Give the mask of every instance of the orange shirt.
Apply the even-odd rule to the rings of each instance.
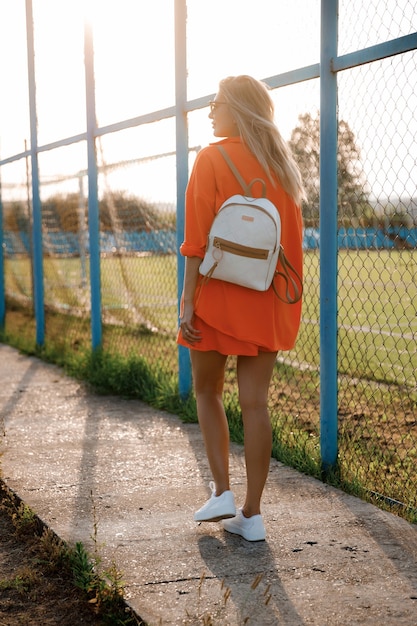
[[[201,279],[195,295],[195,313],[210,326],[240,340],[251,342],[270,351],[291,349],[294,345],[300,324],[301,303],[287,304],[278,299],[271,288],[264,293],[215,279],[211,279],[201,287]],[[213,220],[223,202],[232,195],[242,193],[242,189],[214,143],[198,152],[186,191],[185,237],[180,249],[182,255],[203,258],[209,231]],[[224,146],[243,178],[248,183],[255,178],[262,178],[266,184],[266,195],[279,210],[281,221],[281,243],[290,262],[302,277],[302,219],[300,209],[278,183],[275,188],[255,158],[238,137],[231,137],[218,142]],[[255,183],[252,192],[256,195],[258,190]]]

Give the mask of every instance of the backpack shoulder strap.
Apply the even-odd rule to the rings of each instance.
[[[252,186],[255,182],[260,182],[262,185],[262,197],[266,197],[266,188],[264,180],[258,178],[253,180],[247,185],[245,181],[241,175],[225,149],[221,145],[217,145],[217,147],[221,153],[224,159],[241,186],[243,190],[245,196],[249,197],[253,197],[251,192]]]
[[[243,190],[245,195],[250,195],[250,189],[236,167],[225,149],[219,144],[217,147],[226,162],[241,186]]]

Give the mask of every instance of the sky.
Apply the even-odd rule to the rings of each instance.
[[[42,145],[83,132],[85,128],[83,45],[83,24],[85,16],[92,21],[94,34],[97,119],[102,126],[171,106],[175,103],[174,50],[174,0],[33,0],[37,99],[38,143]],[[225,76],[246,73],[262,78],[320,62],[320,0],[191,0],[187,1],[187,46],[188,100],[216,92],[219,80]],[[413,85],[416,81],[416,52],[412,61],[401,58],[384,62],[368,71],[362,69],[346,72],[339,82],[343,88],[339,95],[340,115],[349,122],[360,145],[367,177],[375,194],[389,194],[394,185],[401,192],[414,193],[412,179],[416,180],[416,104]],[[1,91],[9,95],[0,99],[0,158],[22,152],[30,136],[28,115],[25,7],[25,0],[0,0],[0,55],[12,62],[0,64]],[[366,0],[340,0],[339,54],[348,52],[417,30],[417,11],[414,0],[388,0],[371,3]],[[99,153],[105,163],[175,151],[175,123],[166,121],[103,137],[99,145]],[[309,111],[315,114],[319,107],[319,80],[272,91],[276,107],[276,121],[284,137],[288,140],[300,114]],[[39,155],[42,180],[46,182],[54,176],[75,173],[86,168],[86,151],[83,143]],[[204,145],[213,140],[205,109],[189,115],[189,146]],[[124,184],[134,190],[152,179],[154,164],[134,169],[126,167],[117,174],[124,182],[116,182],[114,172],[109,185]],[[3,167],[2,180],[25,180],[25,163]],[[172,197],[173,176],[165,188],[158,191],[162,199]],[[406,129],[398,131],[400,121]]]

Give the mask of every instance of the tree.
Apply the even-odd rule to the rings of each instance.
[[[69,193],[64,195],[58,194],[53,195],[42,201],[42,217],[44,226],[51,231],[60,232],[67,232],[76,233],[79,231],[80,215],[80,197],[78,193]]]
[[[157,210],[154,204],[136,196],[122,191],[114,191],[105,193],[100,201],[100,221],[102,230],[118,230],[127,232],[132,231],[152,231],[167,227],[164,214]]]
[[[175,228],[173,215],[159,211],[155,204],[126,192],[117,190],[113,192],[106,192],[99,202],[100,231],[149,231],[161,229],[170,229]],[[84,220],[88,219],[86,200],[77,193],[69,193],[64,195],[56,194],[46,199],[42,203],[43,222],[50,230],[77,233]],[[84,229],[88,226],[84,225]]]
[[[366,189],[366,181],[360,159],[360,151],[356,144],[354,135],[347,122],[341,120],[338,125],[338,211],[339,223],[350,224],[356,220],[369,221],[373,214]],[[299,124],[292,132],[289,144],[300,168],[307,195],[307,200],[303,205],[303,214],[306,225],[317,226],[319,221],[320,165],[320,127],[319,116],[313,118],[309,112],[299,116]]]
[[[4,225],[5,231],[18,232],[30,232],[30,218],[27,203],[16,200],[17,201],[4,202],[3,206],[4,214]]]
[[[343,121],[339,121],[338,132],[338,205],[339,219],[346,223],[350,224],[356,218],[361,221],[368,221],[373,212],[369,200],[369,195],[366,191],[366,179],[363,170],[360,158],[360,151],[355,142],[355,137],[347,122]]]
[[[289,144],[300,169],[306,192],[307,198],[303,205],[303,215],[306,226],[314,226],[318,225],[319,211],[319,191],[320,187],[319,172],[319,117],[314,118],[308,113],[299,116],[299,124],[292,132]]]

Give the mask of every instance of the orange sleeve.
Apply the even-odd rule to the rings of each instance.
[[[212,161],[208,158],[206,149],[202,149],[199,153],[194,164],[187,188],[185,202],[185,228],[184,241],[180,247],[180,251],[183,256],[196,256],[202,258],[204,257],[208,234],[216,212],[215,202],[216,196],[216,181]]]

